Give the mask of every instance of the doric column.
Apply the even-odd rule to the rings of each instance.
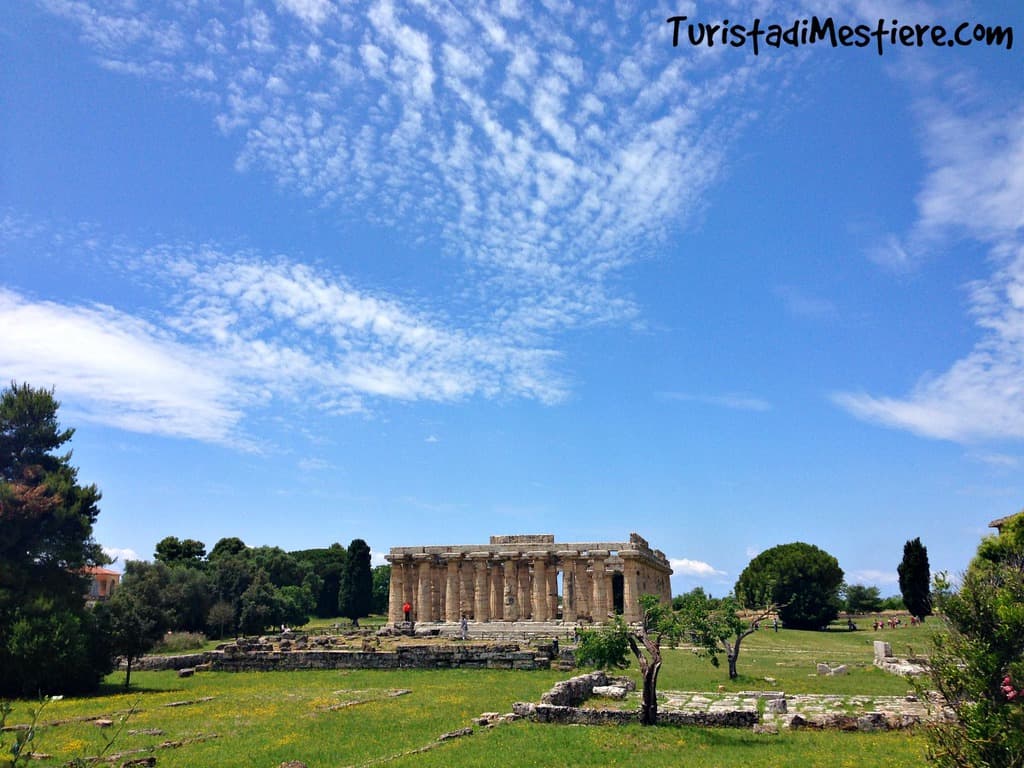
[[[460,605],[460,617],[464,615],[471,618],[475,618],[475,575],[473,563],[464,560],[460,569],[460,582],[461,586]]]
[[[562,582],[563,586],[562,599],[562,619],[568,622],[576,621],[577,615],[576,580],[576,563],[579,552],[573,551],[561,551],[557,553],[563,577]]]
[[[532,552],[527,554],[531,557],[533,564],[533,597],[532,604],[533,610],[532,621],[549,621],[548,608],[548,587],[546,567],[547,552]]]
[[[590,576],[587,571],[587,561],[582,558],[577,558],[575,562],[576,604],[576,612],[577,620],[583,617],[591,617],[592,588]]]
[[[502,561],[503,571],[503,600],[504,604],[503,615],[504,620],[509,621],[516,621],[519,617],[519,609],[517,597],[518,587],[516,568],[517,562],[513,557],[507,557]]]
[[[557,564],[551,563],[547,569],[547,588],[548,614],[549,620],[557,620],[558,616],[558,569]]]
[[[447,622],[458,622],[461,618],[459,559],[460,555],[456,553],[448,553],[447,559],[446,598],[445,602],[446,606],[445,618]]]
[[[606,550],[591,550],[590,554],[593,562],[592,571],[593,592],[592,617],[595,622],[603,623],[607,621],[608,611],[605,566],[605,560],[610,553]]]
[[[413,615],[418,622],[430,622],[436,620],[432,613],[433,598],[432,581],[432,555],[424,553],[413,554],[418,570],[418,597],[413,603]]]
[[[504,620],[504,570],[499,561],[493,560],[490,563],[490,610],[491,620],[498,621]]]
[[[638,560],[639,552],[628,550],[620,550],[618,554],[623,561],[623,619],[628,623],[640,621],[642,617],[639,602],[639,573],[640,561]]]
[[[528,620],[532,614],[532,608],[530,572],[529,561],[525,558],[520,558],[518,562],[518,581],[517,585],[518,607],[518,618],[522,621]]]
[[[391,564],[391,575],[389,588],[388,623],[393,624],[403,621],[404,617],[402,610],[404,591],[405,561],[402,555],[390,555],[386,558]]]
[[[487,562],[490,556],[487,552],[471,553],[470,558],[474,561],[475,571],[474,598],[475,596],[474,617],[477,622],[489,621],[489,593],[487,575]]]

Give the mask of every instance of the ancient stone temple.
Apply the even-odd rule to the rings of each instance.
[[[627,542],[598,542],[556,543],[553,535],[492,536],[488,545],[393,547],[386,558],[392,564],[389,605],[389,623],[404,621],[403,605],[409,603],[414,622],[459,622],[464,615],[470,621],[605,622],[611,614],[621,614],[626,621],[640,620],[639,596],[651,593],[666,602],[671,600],[670,576],[672,571],[664,554],[634,532]]]

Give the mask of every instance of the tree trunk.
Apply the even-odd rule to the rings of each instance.
[[[727,658],[728,664],[728,671],[729,679],[733,680],[737,678],[738,674],[736,666],[737,662],[737,655],[733,654],[728,654]]]
[[[657,679],[661,664],[661,659],[656,659],[643,670],[643,684],[640,720],[642,725],[656,725],[658,708],[657,699]]]
[[[124,686],[127,691],[130,685],[130,679],[132,660],[132,656],[128,655],[126,658],[126,676]]]

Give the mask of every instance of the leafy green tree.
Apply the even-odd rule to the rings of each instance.
[[[315,607],[315,601],[311,590],[305,586],[287,585],[277,589],[283,604],[283,622],[292,627],[304,625],[309,622],[310,615]]]
[[[935,636],[930,661],[930,685],[941,694],[956,715],[955,720],[940,719],[928,725],[929,758],[942,768],[969,766],[1024,766],[1024,513],[1008,521],[999,535],[984,539],[963,577],[959,591],[952,592],[943,574],[936,578],[938,606],[949,631]]]
[[[387,614],[389,602],[391,573],[391,565],[381,565],[373,568],[372,573],[372,590],[371,613],[376,614]]]
[[[678,640],[682,628],[677,614],[668,606],[661,604],[656,596],[647,594],[640,597],[642,611],[642,620],[639,626],[629,631],[627,638],[630,648],[637,660],[642,676],[642,691],[640,721],[642,725],[656,725],[658,708],[657,699],[657,681],[663,661],[661,650],[662,639],[669,638],[674,642]]]
[[[231,557],[243,554],[248,548],[240,538],[236,537],[226,537],[217,541],[206,559],[212,562],[227,557]]]
[[[795,542],[774,547],[761,553],[751,561],[741,574],[735,586],[735,594],[744,608],[753,609],[767,605],[776,605],[784,626],[796,629],[823,629],[839,615],[839,589],[843,581],[843,573],[835,557],[815,546],[801,542]]]
[[[14,383],[0,392],[0,694],[37,694],[41,691],[77,692],[94,689],[111,664],[109,653],[104,653],[97,622],[85,606],[86,578],[82,574],[84,568],[109,562],[93,538],[93,527],[99,513],[100,494],[95,485],[81,486],[69,452],[60,453],[75,431],[60,427],[57,416],[59,405],[52,392]]]
[[[346,549],[336,542],[327,548],[309,549],[290,553],[296,558],[307,563],[319,580],[319,587],[314,590],[315,604],[314,612],[317,617],[325,618],[337,616],[339,609],[339,590],[346,557]]]
[[[679,602],[679,621],[684,635],[689,641],[695,653],[709,659],[713,666],[719,667],[719,655],[725,655],[729,679],[738,678],[737,664],[743,640],[757,630],[760,623],[774,614],[778,608],[774,606],[761,607],[755,614],[746,618],[741,617],[738,602],[731,596],[715,602],[701,591],[694,590]]]
[[[135,661],[151,649],[161,637],[164,629],[164,616],[159,609],[143,600],[139,594],[128,587],[117,590],[111,599],[103,608],[109,615],[109,640],[114,653],[125,658],[126,663],[125,688],[129,688],[132,665]]]
[[[219,639],[224,637],[226,632],[233,631],[235,623],[235,611],[233,606],[227,601],[220,600],[214,603],[211,607],[207,617],[207,625],[215,631],[215,637]]]
[[[349,544],[339,590],[339,614],[353,621],[353,625],[358,626],[358,619],[369,615],[371,606],[373,586],[371,568],[371,553],[369,545],[363,540],[356,538]]]
[[[905,543],[902,560],[898,567],[899,583],[904,605],[911,614],[921,620],[932,613],[931,598],[931,578],[926,547],[921,542],[919,537]]]
[[[627,668],[630,662],[628,657],[630,650],[628,635],[629,629],[620,616],[615,616],[610,622],[600,627],[581,630],[575,656],[577,666],[598,669]]]
[[[257,571],[252,582],[240,598],[239,627],[244,634],[251,635],[260,634],[269,627],[279,625],[285,622],[286,607],[279,593],[263,571]]]
[[[891,611],[907,610],[901,595],[892,595],[881,599],[878,611]]]
[[[181,540],[173,536],[167,536],[157,543],[155,550],[155,559],[169,566],[185,566],[198,568],[203,566],[206,556],[206,550],[203,542],[192,539]]]
[[[842,590],[843,594],[845,611],[851,614],[858,614],[875,613],[882,610],[882,602],[879,588],[856,584],[844,586]]]

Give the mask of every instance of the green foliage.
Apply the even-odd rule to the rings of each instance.
[[[83,603],[87,580],[81,573],[82,568],[109,562],[92,536],[101,494],[94,485],[80,486],[70,453],[56,454],[73,435],[73,430],[60,428],[57,417],[59,405],[51,391],[14,384],[0,392],[0,694],[78,691],[92,689],[110,666],[109,654],[104,651],[97,623]]]
[[[283,623],[292,626],[301,626],[307,623],[315,607],[315,600],[311,590],[306,586],[287,585],[279,588],[278,592],[283,604]]]
[[[575,656],[577,666],[599,669],[628,668],[630,662],[628,656],[630,652],[627,627],[620,616],[615,616],[611,622],[600,627],[581,630]]]
[[[144,600],[139,593],[131,589],[118,589],[104,609],[109,613],[108,638],[114,653],[125,658],[126,664],[125,689],[130,686],[131,669],[133,662],[150,650],[161,636],[164,618],[157,606]]]
[[[247,547],[241,539],[237,537],[226,537],[217,541],[207,557],[209,562],[213,562],[228,557],[239,555],[246,551]]]
[[[673,597],[672,604],[673,610],[680,611],[684,611],[689,601],[696,600],[701,604],[705,604],[712,609],[717,608],[721,600],[713,597],[706,593],[704,589],[698,586],[694,588],[689,592]]]
[[[878,611],[901,611],[906,609],[902,596],[898,595],[893,595],[881,599]]]
[[[999,536],[984,540],[965,574],[958,592],[951,592],[942,576],[937,578],[937,602],[948,625],[949,633],[936,636],[930,659],[932,686],[941,693],[956,714],[956,722],[938,722],[928,729],[930,758],[940,766],[1024,766],[1024,581],[1024,514],[1008,522]]]
[[[160,637],[152,648],[153,652],[161,654],[175,654],[201,650],[207,642],[207,637],[202,632],[169,632]]]
[[[271,583],[263,571],[257,571],[255,578],[240,598],[239,628],[245,634],[255,635],[263,633],[268,627],[277,626],[285,622],[286,606],[278,591]]]
[[[735,586],[735,593],[743,606],[751,609],[773,604],[778,606],[778,614],[787,628],[802,629],[823,629],[839,615],[839,589],[843,581],[843,573],[836,558],[815,546],[801,542],[795,542],[774,547],[761,553],[751,561],[741,574]]]
[[[876,613],[882,610],[882,601],[879,588],[856,584],[846,585],[842,588],[843,606],[847,613],[854,614]]]
[[[318,618],[336,617],[339,606],[339,590],[346,557],[346,549],[337,543],[333,543],[330,547],[297,551],[290,554],[306,563],[319,580],[319,586],[314,591],[315,604],[314,613]]]
[[[213,631],[216,638],[223,638],[225,634],[233,632],[235,624],[235,611],[232,605],[226,601],[220,600],[212,605],[207,617],[207,624]]]
[[[372,590],[371,613],[378,614],[386,614],[388,610],[390,590],[391,568],[390,564],[373,567],[372,574]]]
[[[201,567],[206,556],[206,550],[203,542],[191,539],[180,540],[173,536],[168,536],[158,542],[155,548],[155,559],[169,566],[180,566]]]
[[[902,560],[898,567],[899,583],[904,605],[912,615],[922,619],[932,613],[931,597],[930,593],[931,579],[927,550],[918,538],[905,542]]]
[[[340,615],[350,619],[357,625],[358,619],[369,615],[371,606],[372,594],[371,551],[369,546],[363,539],[353,539],[348,548],[340,582],[338,607]]]

